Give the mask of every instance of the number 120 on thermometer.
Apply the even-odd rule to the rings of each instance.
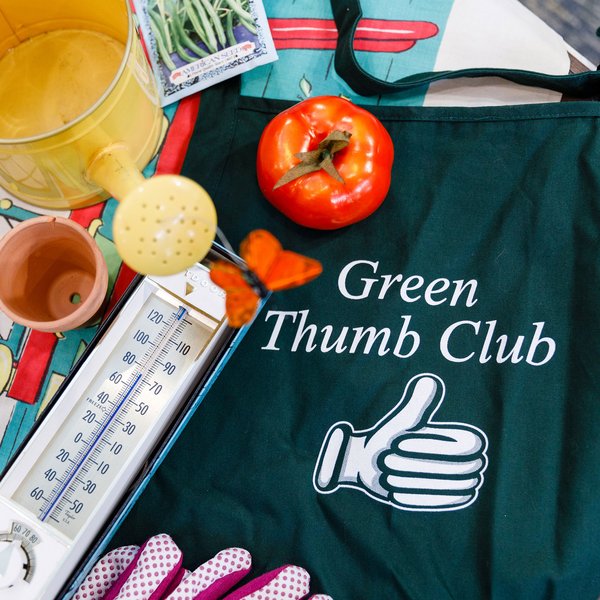
[[[23,600],[54,597],[65,590],[65,581],[77,571],[89,551],[106,532],[106,524],[114,521],[126,495],[155,458],[158,447],[180,430],[202,392],[206,390],[241,336],[225,324],[223,292],[211,283],[207,267],[199,264],[186,273],[162,278],[142,278],[107,325],[99,333],[74,372],[60,389],[54,403],[5,473],[0,484],[0,598]]]

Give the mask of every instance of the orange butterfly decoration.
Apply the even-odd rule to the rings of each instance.
[[[272,234],[265,230],[253,230],[240,244],[240,255],[246,264],[247,268],[237,266],[229,262],[219,260],[212,263],[210,275],[212,281],[226,292],[226,312],[230,326],[238,328],[249,322],[253,317],[261,299],[267,295],[269,291],[279,291],[304,285],[321,274],[322,266],[320,262],[297,253],[283,249],[280,243]]]

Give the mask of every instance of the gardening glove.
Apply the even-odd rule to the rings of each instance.
[[[223,598],[223,600],[299,600],[306,597],[309,592],[310,575],[303,569],[293,565],[285,565],[260,576]]]
[[[222,551],[192,572],[180,567],[182,558],[180,550],[169,536],[162,534],[149,539],[141,548],[134,546],[118,548],[110,552],[97,563],[75,594],[74,600],[234,600],[300,600],[308,594],[310,576],[304,569],[291,565],[283,566],[253,580],[225,597],[226,593],[250,572],[251,556],[246,550],[239,548],[230,548]],[[327,595],[315,595],[308,600],[333,600]]]
[[[159,534],[146,541],[141,548],[130,546],[118,548],[108,553],[96,564],[75,593],[73,600],[158,600],[187,573],[181,568],[182,553],[172,539],[167,534]]]
[[[222,596],[250,572],[251,556],[246,550],[238,548],[230,548],[222,551],[184,578],[174,590],[163,599],[166,600],[273,600],[299,600],[306,597],[309,587],[309,574],[303,569],[290,565],[283,566],[253,580],[225,597]],[[311,597],[312,600],[331,600],[330,596],[319,595]]]
[[[229,548],[222,551],[180,580],[177,586],[173,588],[164,596],[164,600],[216,600],[220,598],[249,573],[251,566],[251,557],[248,551],[240,548]]]

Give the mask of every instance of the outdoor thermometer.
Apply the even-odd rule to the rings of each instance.
[[[87,570],[91,567],[187,421],[238,342],[242,333],[226,325],[224,292],[211,282],[206,264],[216,258],[240,261],[215,245],[205,260],[184,272],[166,277],[137,277],[56,394],[52,404],[28,436],[0,479],[0,600],[51,599],[70,596]]]

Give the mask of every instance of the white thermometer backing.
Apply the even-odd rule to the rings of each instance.
[[[203,397],[242,335],[226,325],[223,291],[210,281],[208,267],[200,263],[183,273],[165,277],[138,277],[104,324],[5,471],[0,482],[0,599],[5,600],[44,600],[70,596],[86,570],[90,568]],[[215,245],[205,262],[217,259],[240,260]]]

